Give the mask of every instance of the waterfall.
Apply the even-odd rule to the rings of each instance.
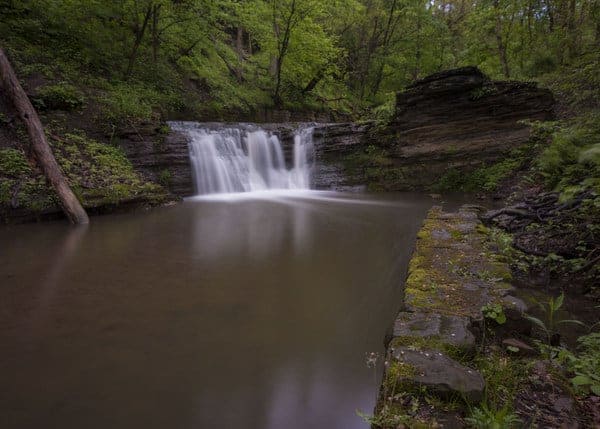
[[[175,122],[170,124],[173,129],[185,133],[189,138],[189,155],[195,187],[197,194],[231,193],[260,191],[276,189],[310,189],[313,152],[313,127],[300,127],[294,135],[293,158],[290,167],[287,167],[281,142],[277,136],[257,126],[244,124],[219,126],[185,122]]]

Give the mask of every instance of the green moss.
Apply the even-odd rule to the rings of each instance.
[[[450,230],[451,237],[455,240],[459,241],[463,239],[463,233],[457,230]]]
[[[409,263],[409,270],[408,268],[409,273],[411,273],[416,270],[425,262],[425,258],[423,256],[419,255],[414,255],[411,259]]]
[[[508,282],[512,281],[513,276],[511,270],[507,264],[501,262],[493,261],[491,264],[491,268],[489,271],[491,276],[495,278],[499,278],[503,281]]]
[[[431,232],[429,229],[423,228],[417,233],[417,238],[423,240],[427,240],[431,238]]]
[[[408,278],[406,282],[408,288],[414,288],[419,289],[420,287],[428,277],[428,274],[426,270],[422,268],[418,268],[411,271]]]
[[[388,366],[387,375],[388,377],[395,380],[407,379],[415,376],[417,371],[415,367],[407,363],[395,360]]]

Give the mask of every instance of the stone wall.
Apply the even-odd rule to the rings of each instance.
[[[383,379],[375,412],[375,416],[384,428],[402,416],[412,419],[406,426],[413,427],[464,427],[464,422],[452,424],[465,410],[466,406],[476,406],[484,397],[485,381],[477,366],[475,357],[476,348],[481,348],[482,338],[492,325],[485,325],[483,311],[487,308],[497,312],[497,322],[509,330],[531,328],[521,320],[526,307],[523,301],[511,295],[515,290],[511,285],[511,272],[503,256],[496,252],[496,246],[479,220],[475,209],[464,206],[456,212],[443,212],[438,206],[431,209],[418,235],[416,247],[409,265],[409,271],[405,286],[404,302],[393,325],[392,336],[388,338]],[[438,397],[439,401],[430,406],[422,397]],[[466,403],[453,402],[452,398],[459,398]]]

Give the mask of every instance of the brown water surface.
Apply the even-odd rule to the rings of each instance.
[[[322,194],[219,201],[200,200],[143,213],[94,218],[87,229],[57,223],[0,227],[0,428],[367,428],[355,410],[372,411],[378,388],[377,374],[365,365],[365,353],[382,352],[384,335],[398,309],[403,278],[417,231],[431,200],[409,195],[367,196]]]

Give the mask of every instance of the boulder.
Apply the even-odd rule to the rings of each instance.
[[[397,382],[418,387],[423,386],[433,393],[444,396],[444,395],[459,394],[469,402],[476,403],[482,401],[485,385],[484,380],[480,373],[473,369],[464,366],[436,350],[425,350],[417,351],[404,347],[400,347],[391,352],[393,358],[410,370],[402,371]]]
[[[472,350],[475,346],[475,337],[469,330],[469,319],[465,317],[447,315],[425,312],[400,312],[395,321],[393,329],[393,337],[415,338],[433,339],[443,344],[447,344]]]

